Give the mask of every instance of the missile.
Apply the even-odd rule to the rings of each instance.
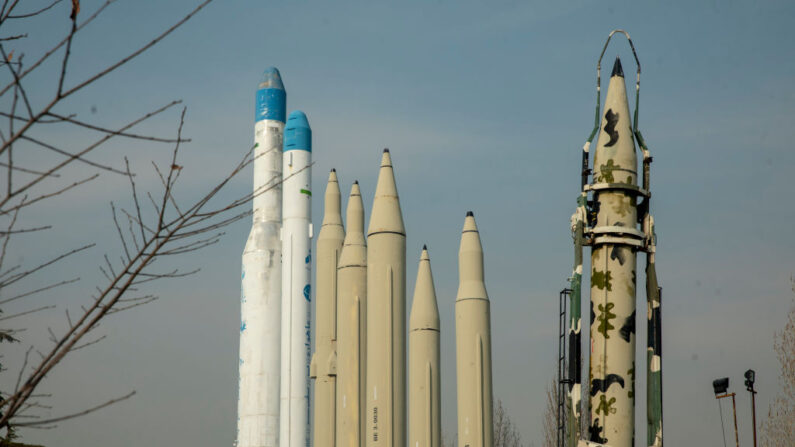
[[[315,353],[310,366],[310,376],[316,379],[314,391],[314,447],[331,447],[335,445],[337,362],[336,346],[337,342],[337,271],[339,257],[345,235],[340,210],[340,191],[336,173],[333,168],[330,173],[325,193],[324,216],[317,240],[316,305]]]
[[[311,242],[312,235],[311,210],[311,130],[305,114],[300,111],[294,111],[289,115],[285,128],[283,159],[283,172],[282,283],[281,403],[280,412],[280,447],[307,447],[309,443],[309,366],[310,362]]]
[[[358,182],[354,182],[348,201],[346,215],[347,229],[338,267],[337,353],[338,369],[337,381],[338,393],[336,405],[337,420],[336,443],[337,447],[360,447],[364,445],[365,433],[365,400],[366,354],[367,332],[366,326],[367,310],[367,249],[364,232],[364,209]]]
[[[491,356],[490,303],[485,286],[484,277],[483,251],[474,215],[470,210],[466,216],[461,238],[459,254],[459,287],[455,305],[458,416],[458,445],[473,447],[493,447],[492,367]]]
[[[574,266],[570,280],[570,305],[568,367],[568,385],[567,404],[568,420],[566,424],[566,446],[576,446],[580,438],[581,427],[582,379],[582,337],[581,301],[583,262],[584,231],[587,218],[586,206],[587,202],[587,193],[583,190],[577,200],[578,205],[574,214],[571,219],[571,226],[574,242]]]
[[[281,278],[281,243],[279,239],[282,213],[282,145],[285,116],[286,95],[279,71],[273,67],[265,70],[256,92],[255,115],[255,141],[253,223],[242,257],[241,307],[237,447],[277,447],[279,431]]]
[[[370,447],[405,447],[406,421],[405,395],[406,380],[405,373],[406,349],[405,336],[406,326],[405,279],[406,235],[389,150],[384,149],[368,230],[367,265],[367,284],[368,300],[367,311],[366,422],[366,435],[365,446]]]
[[[650,221],[651,249],[647,255],[646,272],[647,318],[647,445],[651,447],[662,447],[663,443],[662,416],[662,352],[661,341],[662,337],[661,324],[661,289],[658,285],[655,262],[655,255],[656,243],[654,235],[654,224],[653,219],[650,215]]]
[[[617,447],[632,447],[634,438],[635,345],[636,251],[642,246],[644,234],[637,229],[637,199],[638,193],[637,159],[621,61],[617,58],[614,64],[608,87],[593,164],[593,212],[595,221],[591,231],[593,235],[591,259],[591,324],[590,387],[589,406],[591,410],[589,433],[590,441]]]
[[[441,447],[440,404],[440,321],[429,257],[426,246],[424,246],[420,259],[410,317],[409,346],[409,447]]]

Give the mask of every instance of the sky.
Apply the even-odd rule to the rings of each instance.
[[[625,2],[615,1],[441,2],[214,2],[156,47],[72,98],[59,111],[115,127],[177,98],[187,107],[181,183],[176,196],[189,200],[220,181],[252,145],[254,94],[262,69],[275,64],[283,74],[289,110],[304,110],[313,128],[313,188],[320,199],[329,169],[336,168],[345,198],[354,179],[359,181],[369,215],[382,148],[390,147],[407,231],[407,310],[411,299],[421,246],[428,244],[441,316],[443,433],[449,440],[456,430],[454,301],[457,287],[457,252],[465,212],[475,212],[483,244],[492,322],[494,397],[501,400],[526,442],[541,445],[546,386],[556,373],[558,292],[567,285],[574,257],[568,222],[579,190],[580,150],[593,125],[596,61],[609,30],[622,27],[631,34],[643,67],[639,126],[652,152],[652,206],[658,233],[657,266],[663,293],[664,428],[669,445],[721,446],[721,420],[710,382],[727,375],[737,396],[741,444],[751,443],[750,399],[741,382],[747,368],[756,369],[760,423],[775,392],[779,368],[773,348],[774,333],[782,328],[793,301],[792,178],[795,132],[795,3],[784,1]],[[186,268],[201,267],[197,275],[156,285],[159,301],[111,317],[98,330],[108,339],[68,357],[41,385],[51,395],[49,417],[83,409],[136,389],[134,398],[49,430],[24,430],[24,440],[50,446],[233,445],[235,433],[239,323],[240,259],[250,223],[244,220],[228,227],[221,243],[176,261]],[[26,223],[54,222],[54,230],[22,239],[8,250],[14,259],[32,263],[64,249],[96,241],[98,248],[52,269],[21,287],[32,289],[50,280],[81,276],[82,282],[3,308],[9,314],[53,302],[56,309],[16,320],[28,329],[12,357],[31,344],[46,346],[47,327],[64,328],[64,309],[80,309],[101,277],[102,253],[120,253],[108,202],[128,203],[125,178],[104,172],[100,179],[24,216]],[[70,86],[145,43],[190,11],[197,1],[118,0],[75,40],[73,64],[65,82]],[[35,20],[10,25],[3,33],[29,32],[14,48],[32,60],[68,31],[68,5],[62,4]],[[119,140],[94,155],[94,160],[121,166],[126,155],[135,171],[150,172],[150,160],[168,162],[170,146]],[[43,105],[59,67],[52,62],[27,80],[33,103]],[[98,137],[56,126],[40,135],[75,149]],[[605,53],[605,71],[619,55],[629,82],[635,67],[626,42],[616,37]],[[159,135],[175,136],[180,112],[176,109],[139,129]],[[251,191],[250,169],[230,184],[220,199],[229,199]],[[645,395],[636,402],[636,438],[645,440]],[[322,220],[322,201],[315,199],[312,212],[316,229]],[[86,18],[101,2],[83,0],[81,16]],[[156,192],[158,184],[151,175],[141,174],[142,186]],[[0,374],[0,388],[14,383],[16,371]],[[637,355],[645,357],[645,331],[638,331]],[[31,150],[22,160],[41,162],[48,154]],[[637,389],[645,389],[644,374],[638,374]],[[728,428],[730,407],[722,407]]]

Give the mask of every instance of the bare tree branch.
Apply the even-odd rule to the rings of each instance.
[[[0,305],[5,304],[23,298],[40,293],[44,291],[56,288],[65,285],[77,282],[81,279],[79,278],[80,277],[62,281],[52,284],[33,290],[6,299],[0,300]]]
[[[10,14],[5,17],[8,19],[20,19],[33,17],[41,14],[46,11],[50,9],[62,1],[63,0],[55,0],[50,4],[40,9],[29,13],[25,13],[16,15],[12,15]]]
[[[40,425],[52,424],[58,422],[60,422],[89,414],[116,403],[128,399],[136,394],[135,390],[126,395],[115,399],[112,399],[100,405],[75,413],[51,419],[31,422],[16,423],[15,425],[21,427],[32,427]]]

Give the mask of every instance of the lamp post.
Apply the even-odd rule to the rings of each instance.
[[[731,397],[732,401],[736,446],[739,447],[739,439],[737,421],[736,412],[735,393],[728,393],[729,382],[729,378],[725,378],[717,379],[713,381],[713,389],[717,400],[727,397]]]
[[[749,369],[744,373],[746,389],[751,393],[752,405],[752,412],[753,434],[754,447],[758,446],[757,445],[756,429],[755,406],[755,394],[757,393],[754,388],[755,378],[755,370]]]

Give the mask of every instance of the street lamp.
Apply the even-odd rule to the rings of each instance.
[[[755,406],[755,394],[757,393],[754,388],[755,378],[755,370],[749,369],[744,373],[746,389],[751,393],[752,403],[752,413],[753,433],[754,447],[757,445],[756,434]]]
[[[713,386],[714,392],[716,396],[727,392],[729,385],[729,378],[727,377],[725,378],[717,379],[713,381]]]
[[[727,397],[731,397],[733,410],[735,434],[736,446],[739,447],[739,437],[738,433],[736,412],[735,393],[728,393],[729,383],[729,377],[713,380],[713,389],[717,400]],[[720,401],[719,404],[720,409]],[[722,421],[722,415],[721,418]]]

